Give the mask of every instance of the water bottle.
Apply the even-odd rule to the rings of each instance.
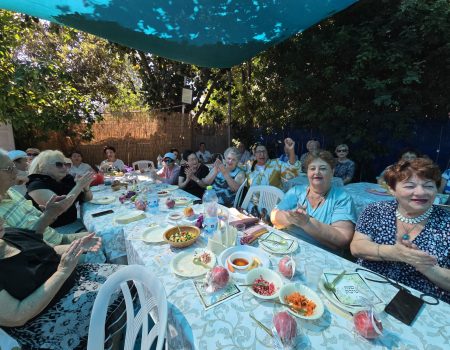
[[[147,209],[150,214],[158,214],[159,210],[159,202],[157,192],[150,189],[148,189],[147,192]]]
[[[205,233],[212,236],[216,232],[218,225],[218,198],[212,186],[208,186],[203,196],[202,200],[204,207],[204,219],[203,224]]]

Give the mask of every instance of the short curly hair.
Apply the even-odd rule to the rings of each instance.
[[[305,164],[305,168],[307,169],[310,163],[317,159],[320,159],[324,161],[329,164],[332,169],[334,169],[336,165],[336,161],[332,154],[328,151],[324,150],[319,150],[317,154],[315,154],[309,153],[306,157],[304,162]]]
[[[423,179],[428,179],[434,181],[437,187],[439,188],[441,181],[441,172],[437,164],[436,164],[430,159],[421,157],[410,161],[402,160],[395,164],[387,168],[384,174],[384,179],[390,188],[395,189],[397,183],[405,180],[409,178],[415,174],[419,177]]]

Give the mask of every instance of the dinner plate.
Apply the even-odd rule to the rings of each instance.
[[[367,309],[368,301],[374,306],[377,311],[383,311],[385,304],[373,290],[369,286],[363,277],[358,272],[353,272],[345,273],[343,276],[335,286],[336,290],[335,292],[329,291],[324,287],[324,283],[328,281],[331,283],[334,279],[343,270],[325,270],[319,282],[319,288],[327,299],[332,303],[341,309],[354,314],[359,311]]]
[[[177,197],[175,198],[174,198],[176,207],[177,206],[181,206],[188,205],[192,200],[186,197]]]
[[[179,188],[179,186],[175,185],[170,185],[165,188],[164,189],[164,190],[169,191],[173,191]]]
[[[112,195],[105,195],[103,196],[98,196],[93,198],[89,203],[101,205],[113,203],[116,199],[116,197]]]
[[[144,212],[139,210],[131,210],[125,214],[120,215],[115,218],[115,221],[119,224],[127,224],[136,221],[146,218],[146,216]]]
[[[144,230],[140,239],[141,240],[148,243],[158,243],[165,242],[163,235],[167,229],[166,225],[164,228],[158,225],[156,226],[150,227]]]
[[[208,250],[203,248],[198,248],[194,250],[186,251],[181,252],[173,257],[170,263],[171,270],[177,275],[183,277],[198,277],[203,275],[207,273],[216,263],[216,258],[215,254]],[[205,265],[209,267],[206,267],[200,265],[194,264],[193,260],[195,256],[198,256],[204,252],[208,253],[211,257],[211,261]]]
[[[157,192],[158,197],[165,197],[169,195],[170,193],[170,192],[166,190],[162,190]]]
[[[220,255],[218,259],[219,264],[227,269],[231,277],[235,279],[240,281],[245,280],[248,271],[252,270],[234,270],[234,272],[230,271],[228,264],[228,257],[232,254],[238,252],[246,252],[251,258],[253,263],[255,257],[261,263],[256,267],[261,267],[270,268],[271,263],[269,258],[267,254],[263,251],[257,248],[251,246],[245,245],[240,246],[236,246],[225,249]]]
[[[274,254],[287,254],[295,252],[299,246],[297,240],[290,237],[286,235],[283,235],[273,231],[272,231],[259,238],[259,246],[268,252]]]

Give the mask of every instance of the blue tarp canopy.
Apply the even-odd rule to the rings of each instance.
[[[311,26],[325,18],[355,3],[357,0],[171,0],[72,0],[68,1],[48,0],[0,0],[0,8],[23,13],[88,32],[120,44],[175,60],[207,67],[224,68],[239,64],[271,46]]]

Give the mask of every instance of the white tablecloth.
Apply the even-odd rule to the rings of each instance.
[[[380,185],[373,183],[358,182],[360,183],[352,183],[343,187],[352,198],[356,208],[357,213],[357,217],[359,217],[361,213],[367,205],[376,202],[381,201],[392,200],[395,198],[386,192],[380,192],[385,190]],[[379,194],[374,193],[369,191],[371,190],[380,191]]]

